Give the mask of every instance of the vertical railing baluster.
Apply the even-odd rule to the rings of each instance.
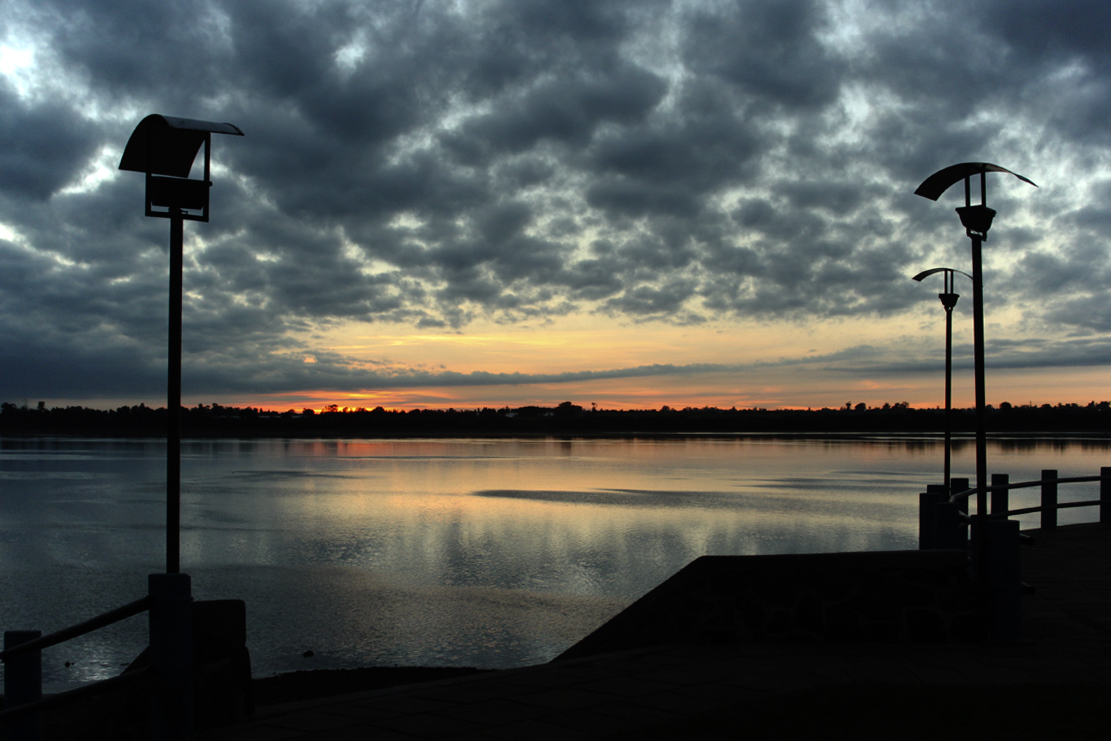
[[[1103,524],[1111,524],[1111,467],[1101,467],[1100,474],[1103,478],[1100,482],[1100,491],[1099,522]]]
[[[1044,530],[1057,528],[1057,507],[1058,495],[1056,479],[1059,477],[1056,469],[1044,469],[1041,473],[1042,482],[1041,487],[1041,527]]]
[[[991,474],[991,487],[993,487],[991,494],[991,514],[1000,516],[1005,518],[1009,508],[1009,490],[1006,488],[1009,484],[1009,474]],[[1003,487],[998,489],[994,487]]]

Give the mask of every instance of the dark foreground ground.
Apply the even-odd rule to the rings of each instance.
[[[486,671],[467,667],[372,667],[368,668],[329,670],[307,670],[254,679],[252,686],[256,707],[262,707],[335,696],[355,692],[362,692],[398,686],[453,679]]]
[[[1009,741],[1106,737],[1111,684],[1111,526],[1093,524],[1030,532],[1037,545],[1023,550],[1023,580],[1037,590],[1023,598],[1023,641],[1005,645],[910,645],[668,646],[546,665],[452,677],[437,669],[356,670],[349,673],[303,672],[256,681],[260,709],[254,722],[200,735],[213,741],[461,738],[466,739],[733,739],[831,738],[916,740],[1005,738]],[[422,683],[381,688],[395,679]]]
[[[1097,738],[1106,733],[1110,684],[1097,682],[1074,684],[919,684],[858,682],[775,694],[757,701],[746,700],[692,717],[684,717],[626,731],[599,730],[585,737],[634,741],[657,739],[732,739],[741,736],[750,741],[781,741],[785,738],[849,738],[858,741],[920,741],[943,739],[1004,738],[1010,741]],[[255,686],[260,704],[284,703],[423,682],[432,682],[477,673],[468,669],[404,667],[327,671],[305,671],[256,680]],[[421,735],[387,735],[388,739],[421,738]],[[546,738],[540,733],[502,738]],[[335,738],[363,738],[357,734]],[[576,732],[566,737],[580,738]]]
[[[1108,684],[1062,685],[990,685],[974,689],[962,684],[923,686],[858,683],[781,694],[757,703],[741,704],[688,719],[666,722],[647,729],[597,735],[601,739],[621,740],[742,738],[748,741],[781,741],[785,739],[851,739],[855,741],[928,741],[968,739],[1005,739],[1009,741],[1046,741],[1050,739],[1096,739],[1106,734]]]

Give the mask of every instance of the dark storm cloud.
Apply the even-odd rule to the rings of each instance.
[[[543,141],[581,147],[589,143],[598,129],[607,123],[627,124],[639,121],[658,103],[667,87],[661,80],[647,71],[630,66],[613,70],[575,72],[540,81],[488,114],[472,118],[455,137],[446,137],[447,148],[459,151],[467,163],[487,162],[500,154],[528,151]]]
[[[4,79],[0,77],[0,147],[0,191],[14,200],[46,200],[68,183],[92,154],[96,135],[95,128],[80,113],[65,105],[53,102],[38,106],[22,102]]]
[[[828,23],[824,6],[814,0],[752,0],[741,3],[725,4],[726,12],[691,12],[684,56],[692,72],[714,74],[735,86],[755,103],[767,102],[790,109],[822,107],[836,101],[847,61],[830,51],[817,37]]]
[[[165,317],[165,222],[141,217],[141,177],[111,172],[134,124],[149,111],[237,123],[247,138],[215,137],[212,223],[187,228],[186,337],[196,390],[359,385],[366,367],[309,348],[312,331],[351,320],[462,330],[479,317],[504,322],[551,319],[574,312],[687,325],[714,320],[896,315],[933,297],[906,287],[907,277],[928,266],[967,260],[949,194],[938,205],[910,195],[925,175],[954,162],[983,159],[1017,169],[1047,187],[1017,196],[993,175],[992,203],[1001,213],[990,243],[991,308],[1025,307],[1028,322],[1056,332],[1111,332],[1111,305],[1106,297],[1111,191],[1104,164],[1111,99],[1110,5],[1092,0],[1010,0],[838,3],[815,0],[747,0],[685,3],[554,0],[390,3],[218,0],[6,1],[0,25],[0,44],[33,47],[35,68],[0,77],[0,342],[28,349],[4,360],[0,395],[27,396],[49,378],[60,395],[96,394],[96,388],[149,388],[158,374]],[[1064,355],[1103,363],[1097,352]]]

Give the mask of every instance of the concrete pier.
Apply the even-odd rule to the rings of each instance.
[[[730,737],[767,738],[782,734],[823,736],[837,723],[838,735],[862,738],[960,737],[983,731],[997,737],[1080,737],[1085,730],[1103,733],[1105,699],[1111,686],[1111,527],[1092,523],[1031,532],[1036,545],[1022,548],[1022,580],[1037,591],[1022,596],[1023,641],[1009,644],[913,643],[750,643],[657,645],[446,681],[360,693],[260,709],[253,721],[197,735],[205,741],[387,739],[538,739]]]

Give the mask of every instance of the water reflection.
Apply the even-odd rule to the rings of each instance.
[[[706,554],[754,554],[914,548],[917,534],[917,493],[939,476],[941,444],[925,438],[707,438],[460,440],[191,440],[184,443],[182,561],[198,598],[238,597],[247,600],[251,650],[258,675],[309,667],[300,656],[309,647],[317,654],[310,666],[423,663],[511,666],[547,660],[694,558]],[[147,575],[163,565],[164,450],[158,441],[0,439],[0,590],[0,622],[6,628],[57,629],[142,596]],[[1010,440],[994,443],[989,460],[1016,481],[1038,478],[1041,468],[1057,468],[1062,476],[1093,475],[1110,459],[1107,443]],[[145,621],[137,619],[104,637],[55,649],[44,671],[54,685],[110,674],[145,644]],[[954,455],[954,475],[972,475],[974,447],[959,446]],[[1098,497],[1092,485],[1061,488],[1061,501]],[[1037,500],[1036,489],[1012,492],[1013,507]],[[1061,522],[1091,520],[1091,512],[1063,509]]]

